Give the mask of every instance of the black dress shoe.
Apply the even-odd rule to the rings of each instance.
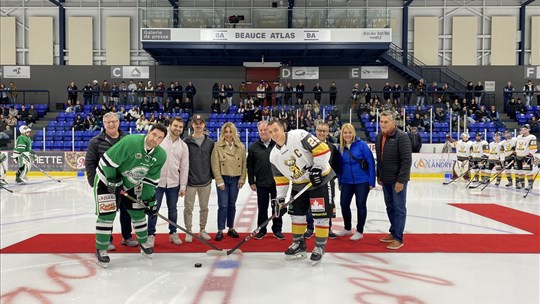
[[[232,237],[235,238],[239,238],[239,234],[233,229],[229,229],[227,233],[227,235]]]
[[[258,240],[259,240],[263,239],[266,235],[266,232],[260,231],[253,237]]]
[[[274,233],[274,237],[280,240],[285,240],[285,236],[280,232],[274,232],[273,235]]]
[[[217,241],[221,241],[223,238],[223,233],[222,231],[218,231],[218,233],[216,235],[215,240]]]

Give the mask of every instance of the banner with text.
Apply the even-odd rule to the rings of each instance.
[[[319,67],[281,67],[281,69],[280,74],[282,79],[290,79],[299,80],[308,79],[315,80],[319,79]]]
[[[4,66],[3,69],[3,78],[12,79],[10,78],[17,79],[30,78],[30,66]]]

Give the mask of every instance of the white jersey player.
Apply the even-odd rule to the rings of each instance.
[[[7,170],[6,167],[7,166],[6,162],[7,156],[1,152],[0,153],[0,186],[3,186],[7,184],[7,182],[5,179],[5,175]]]
[[[534,172],[533,167],[534,154],[537,150],[537,141],[536,136],[530,133],[530,125],[526,124],[521,127],[521,134],[516,139],[516,144],[515,148],[516,156],[515,166],[516,172],[516,189],[526,188],[524,190],[531,190],[534,180]],[[528,181],[528,185],[525,188],[525,177]]]
[[[513,183],[512,176],[513,167],[515,160],[515,152],[516,138],[512,137],[512,133],[508,130],[504,130],[504,135],[505,139],[502,142],[504,149],[504,153],[503,160],[504,172],[506,176],[508,183],[504,186],[511,187]]]
[[[471,174],[473,174],[475,182],[479,180],[479,176],[482,176],[482,170],[487,164],[487,160],[489,151],[489,147],[488,142],[482,139],[482,134],[478,132],[475,137],[475,141],[472,143],[471,152]],[[483,180],[486,181],[486,176],[483,176]]]
[[[460,176],[464,176],[465,179],[469,179],[469,174],[468,172],[470,168],[470,164],[469,164],[472,148],[472,143],[469,139],[469,133],[463,133],[459,141],[454,142],[454,147],[456,150],[457,161],[454,163],[453,174],[454,179]]]
[[[499,186],[501,180],[501,176],[499,172],[494,172],[494,168],[497,171],[501,170],[501,160],[504,159],[504,146],[501,140],[501,135],[498,131],[494,135],[494,140],[489,144],[488,165],[485,169],[484,174],[491,179],[492,174],[495,173],[496,175],[496,181],[495,186]]]

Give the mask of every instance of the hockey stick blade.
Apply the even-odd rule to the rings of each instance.
[[[212,250],[208,250],[207,253],[208,255],[217,256],[224,256],[228,254],[225,250],[221,249],[202,238],[190,232],[186,229],[180,226],[159,213],[157,213],[157,216],[166,221],[170,224],[174,226],[178,229],[182,231],[210,247],[214,249]],[[119,193],[134,202],[144,206],[144,203],[141,202],[137,199],[128,194],[126,191],[123,190]]]
[[[13,193],[13,190],[7,188],[2,185],[0,185],[0,189],[3,190],[5,190],[10,193]]]
[[[246,242],[250,239],[262,229],[262,227],[266,227],[270,221],[272,221],[276,216],[277,215],[273,212],[272,211],[272,215],[264,222],[242,240],[235,246],[231,249],[226,251],[226,254],[229,255],[233,253]],[[312,186],[312,183],[310,182],[303,188],[293,197],[286,203],[282,206],[280,207],[282,208],[286,208]]]

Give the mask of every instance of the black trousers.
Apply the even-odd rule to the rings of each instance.
[[[257,224],[258,226],[265,222],[269,218],[268,213],[268,208],[270,204],[270,199],[275,199],[277,194],[275,186],[269,187],[261,186],[257,186],[257,195],[258,213]],[[283,224],[282,216],[278,216],[272,220],[272,232],[282,232],[282,228]],[[267,233],[267,228],[262,226],[260,232]],[[274,208],[272,205],[272,212],[274,212]]]

